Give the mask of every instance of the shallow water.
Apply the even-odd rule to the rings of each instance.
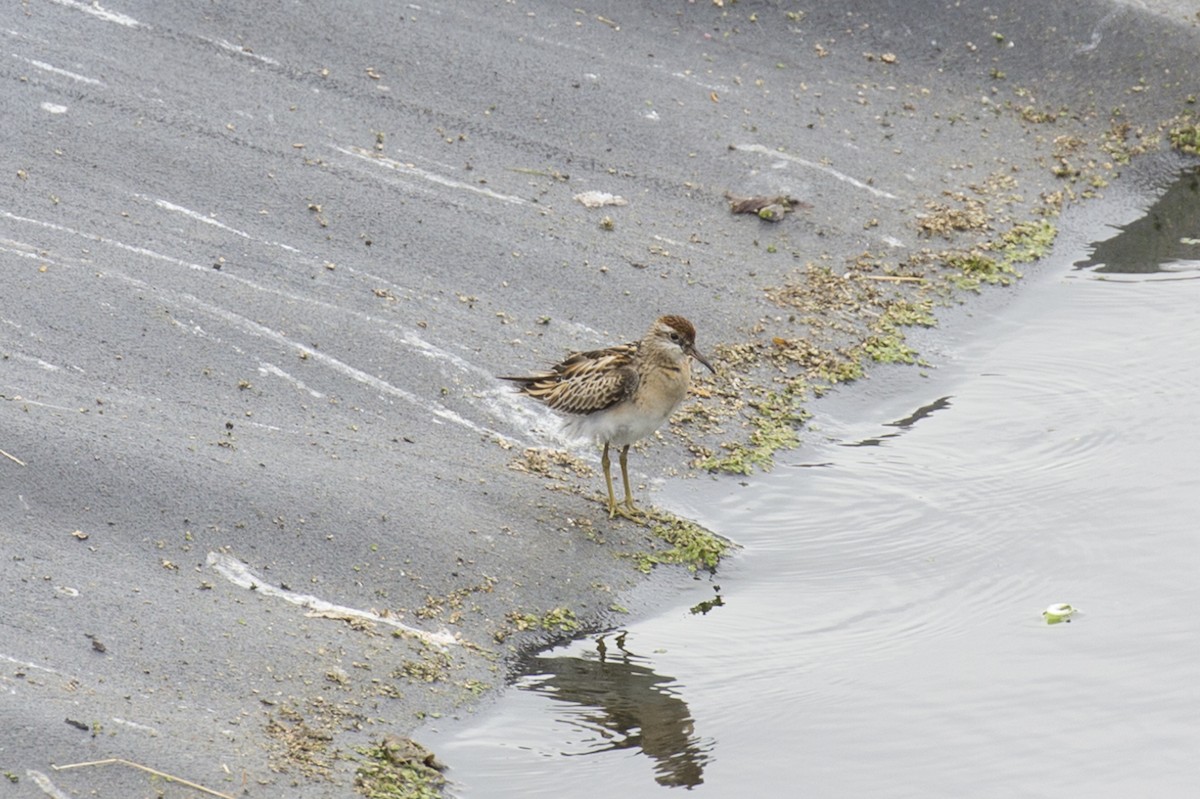
[[[1009,306],[942,349],[938,370],[870,406],[819,414],[803,448],[751,481],[691,481],[669,494],[664,503],[734,538],[745,550],[663,614],[597,640],[585,639],[534,658],[514,689],[468,727],[420,735],[451,767],[452,792],[459,797],[659,797],[682,786],[710,796],[1187,796],[1200,780],[1200,692],[1194,671],[1200,650],[1200,430],[1196,409],[1200,385],[1200,248],[1179,241],[1200,238],[1199,211],[1172,219],[1176,256],[1156,269],[1098,271],[1114,264],[1088,262],[1094,253],[1160,251],[1111,240],[1115,229],[1082,219]],[[1081,608],[1070,624],[1046,625],[1040,611],[1058,601]],[[1124,218],[1127,237],[1160,235],[1163,229]]]

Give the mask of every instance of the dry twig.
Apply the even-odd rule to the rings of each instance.
[[[222,799],[235,799],[234,796],[211,789],[190,781],[132,761],[121,758],[109,758],[107,759],[70,764],[61,766],[52,765],[53,770],[60,771],[72,769],[117,764],[125,765],[148,773]]]

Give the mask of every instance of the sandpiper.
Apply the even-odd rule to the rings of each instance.
[[[627,466],[629,446],[658,429],[682,402],[689,389],[693,357],[715,374],[715,369],[695,345],[695,328],[682,316],[668,315],[656,320],[640,341],[587,352],[571,353],[565,360],[549,369],[524,376],[502,377],[519,384],[520,393],[538,400],[565,418],[564,429],[572,436],[593,438],[603,446],[601,462],[607,486],[610,518],[618,514],[631,518],[637,512],[633,502]],[[619,457],[625,493],[624,509],[619,509],[615,497],[609,459],[609,445],[621,448]]]

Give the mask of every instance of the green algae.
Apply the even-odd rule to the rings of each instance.
[[[430,752],[411,739],[389,736],[377,745],[361,747],[356,749],[361,758],[355,773],[354,785],[357,792],[369,799],[441,799],[445,780],[440,770],[442,766]]]
[[[1198,121],[1189,114],[1185,114],[1174,121],[1168,131],[1168,138],[1173,148],[1185,154],[1192,155],[1200,155],[1200,121]]]
[[[514,628],[519,631],[540,630],[571,633],[579,631],[582,627],[574,611],[565,607],[556,607],[542,614],[514,612],[509,614],[507,618]]]
[[[649,552],[639,552],[632,555],[639,570],[648,574],[656,565],[682,565],[694,572],[700,569],[714,570],[722,558],[733,545],[728,541],[694,522],[660,511],[645,514],[646,524],[654,536],[668,544],[668,549]]]
[[[750,407],[756,412],[748,418],[751,429],[745,442],[728,442],[721,445],[725,455],[713,455],[700,461],[697,467],[711,471],[719,471],[736,474],[750,474],[755,468],[768,469],[773,465],[774,454],[781,449],[791,449],[799,446],[800,440],[797,429],[810,415],[800,407],[800,400],[795,391],[766,392],[760,400],[749,402]]]

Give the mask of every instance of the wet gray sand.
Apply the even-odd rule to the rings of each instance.
[[[1046,12],[1040,4],[846,3],[835,11],[742,3],[643,7],[447,3],[255,10],[91,3],[28,2],[5,25],[3,150],[9,167],[0,198],[0,255],[5,263],[0,321],[0,592],[0,676],[4,687],[0,763],[14,795],[199,795],[138,765],[229,795],[345,797],[386,736],[402,736],[431,714],[465,714],[492,695],[519,650],[653,608],[657,593],[691,577],[684,567],[636,568],[663,545],[647,527],[606,519],[596,456],[580,446],[564,459],[552,418],[516,399],[493,375],[549,364],[570,350],[630,340],[661,312],[687,315],[722,374],[703,383],[674,428],[630,456],[643,504],[654,504],[654,481],[734,459],[781,392],[791,401],[872,359],[858,343],[875,336],[886,354],[902,343],[876,326],[894,303],[972,303],[971,278],[1007,279],[1004,235],[1104,189],[1140,151],[1185,147],[1195,118],[1197,22],[1184,8],[1088,2]],[[777,223],[731,212],[726,194],[798,200]],[[611,194],[625,203],[585,207],[584,192]]]

